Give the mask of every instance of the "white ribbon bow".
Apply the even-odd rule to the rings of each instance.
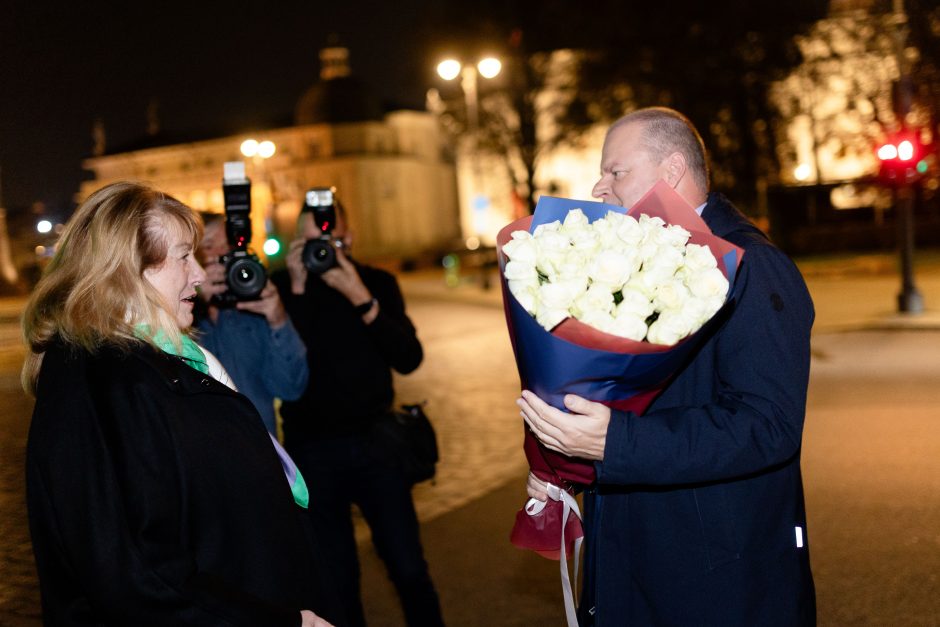
[[[563,505],[563,514],[561,528],[560,570],[565,609],[568,627],[578,627],[576,608],[577,598],[568,573],[565,533],[568,519],[571,513],[584,522],[577,502],[568,491],[548,482],[546,492],[553,501],[561,501]],[[528,515],[533,516],[540,514],[547,503],[530,497],[524,508]],[[578,537],[574,544],[573,565],[575,586],[577,585],[579,569],[580,554],[583,537]]]

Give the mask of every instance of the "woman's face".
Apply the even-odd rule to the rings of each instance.
[[[204,281],[206,276],[204,271],[195,258],[191,239],[177,224],[166,229],[166,235],[169,246],[167,257],[160,266],[144,270],[144,277],[163,297],[165,308],[176,320],[181,329],[187,328],[193,324],[193,305],[196,294],[195,286]]]

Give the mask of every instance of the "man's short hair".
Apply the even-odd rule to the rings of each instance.
[[[696,185],[704,192],[709,191],[709,168],[704,143],[699,133],[690,120],[678,111],[665,107],[649,107],[632,112],[615,121],[608,130],[608,135],[615,129],[627,124],[638,123],[642,125],[641,140],[652,160],[657,164],[674,152],[680,152],[685,158]]]

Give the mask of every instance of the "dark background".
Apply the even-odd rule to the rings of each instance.
[[[319,78],[318,50],[334,40],[350,49],[353,73],[369,85],[385,108],[424,107],[424,93],[434,79],[433,59],[427,56],[428,41],[420,35],[435,16],[428,12],[435,4],[406,0],[378,3],[281,1],[274,3],[133,2],[115,3],[71,3],[6,0],[0,4],[0,162],[2,169],[2,203],[14,209],[42,200],[51,210],[70,207],[82,175],[80,160],[91,155],[93,122],[100,117],[104,124],[109,152],[138,139],[146,133],[148,105],[156,100],[161,131],[169,136],[192,139],[289,124],[297,98]]]

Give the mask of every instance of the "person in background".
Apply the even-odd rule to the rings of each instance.
[[[290,458],[280,455],[251,401],[208,375],[217,362],[188,337],[197,286],[206,278],[193,253],[202,232],[199,218],[190,208],[151,187],[125,182],[105,186],[86,199],[68,222],[51,261],[24,310],[23,329],[28,351],[23,370],[24,388],[36,398],[27,446],[26,479],[29,522],[41,591],[45,625],[209,625],[325,627],[342,619],[332,602],[325,571],[302,514],[308,499]]]
[[[286,307],[307,346],[311,380],[301,398],[281,406],[285,446],[310,481],[311,498],[318,506],[309,510],[318,536],[331,539],[326,558],[331,566],[347,618],[353,627],[366,624],[360,594],[360,572],[350,505],[357,504],[371,530],[373,543],[398,593],[408,626],[432,627],[443,624],[438,599],[423,553],[411,489],[401,470],[383,458],[370,439],[371,425],[389,414],[394,398],[392,370],[405,374],[417,369],[424,355],[414,327],[406,313],[403,298],[395,277],[386,272],[354,261],[346,255],[352,241],[341,206],[337,203],[332,237],[343,243],[336,249],[336,265],[320,274],[308,270],[302,259],[305,243],[324,235],[310,211],[302,211],[298,223],[298,236],[289,246],[285,270],[272,276]]]
[[[604,202],[629,208],[660,180],[664,180],[698,212],[714,234],[745,250],[725,317],[641,417],[572,395],[565,396],[566,412],[553,408],[527,390],[518,401],[528,425],[544,445],[563,454],[595,461],[596,483],[584,492],[586,555],[584,589],[579,614],[581,625],[654,625],[791,626],[815,624],[815,592],[810,566],[800,459],[810,362],[810,332],[815,314],[811,298],[796,266],[720,194],[710,193],[705,149],[699,133],[682,114],[667,108],[648,108],[631,113],[610,126],[603,147],[600,178],[592,193]],[[530,473],[528,495],[545,501],[545,485]]]
[[[254,402],[270,434],[277,435],[274,399],[297,400],[306,388],[308,379],[306,348],[285,310],[276,288],[269,280],[257,300],[237,302],[224,307],[216,304],[216,297],[226,291],[225,268],[218,260],[232,249],[227,241],[223,214],[203,214],[204,234],[197,248],[199,261],[205,269],[207,278],[199,287],[200,305],[196,310],[196,325],[199,342],[219,359],[238,389]]]

